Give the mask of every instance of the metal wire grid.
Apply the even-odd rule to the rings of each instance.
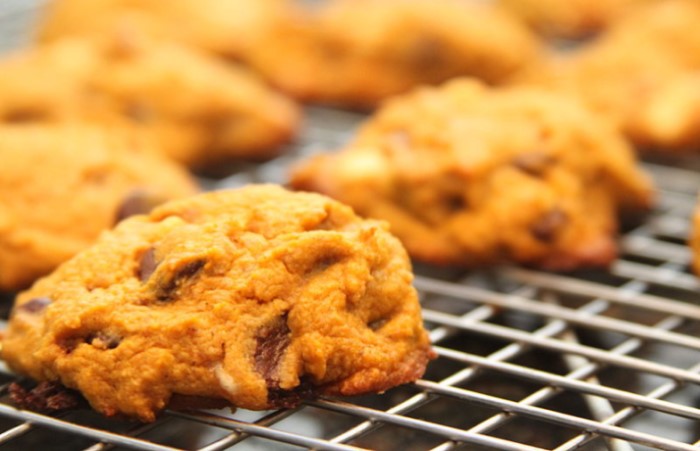
[[[213,411],[167,412],[154,423],[145,425],[104,419],[90,412],[73,412],[53,417],[16,409],[6,401],[7,385],[16,377],[0,367],[0,449],[81,449],[93,451],[112,449],[166,450],[285,449],[300,447],[320,449],[429,449],[445,451],[466,446],[470,449],[591,449],[651,449],[692,450],[700,437],[700,307],[700,281],[687,271],[691,253],[684,244],[700,178],[696,172],[657,165],[647,165],[660,187],[659,207],[642,225],[627,232],[622,239],[623,254],[609,271],[558,275],[517,268],[470,274],[419,267],[416,282],[424,307],[424,317],[439,356],[422,380],[381,395],[341,400],[322,398],[294,409],[259,413]],[[284,182],[287,168],[302,156],[337,147],[346,140],[361,117],[340,111],[312,108],[301,140],[286,155],[264,165],[241,166],[236,174],[221,180],[203,180],[205,187],[215,189],[262,181]],[[0,8],[0,29],[5,33],[6,17],[25,17]],[[28,5],[9,1],[17,8]]]
[[[465,444],[493,449],[635,449],[636,444],[658,449],[693,450],[700,411],[694,404],[700,393],[700,339],[696,337],[700,322],[700,306],[696,305],[700,282],[686,271],[690,255],[684,244],[700,175],[690,171],[649,165],[662,190],[658,209],[643,225],[626,233],[622,241],[624,253],[608,273],[557,275],[516,268],[503,268],[493,272],[463,275],[419,267],[415,285],[421,292],[425,318],[439,357],[423,380],[381,396],[344,400],[322,398],[292,410],[269,412],[168,412],[154,424],[144,425],[105,421],[85,412],[54,418],[16,409],[5,402],[0,403],[0,416],[17,421],[0,432],[0,444],[24,450],[33,433],[46,427],[81,439],[73,449],[100,450],[116,446],[147,450],[197,449],[210,451],[230,448],[257,449],[256,437],[291,445],[322,449],[350,449],[357,446],[383,449],[426,449],[449,450]],[[302,155],[337,146],[350,135],[356,116],[332,110],[310,109],[307,129],[299,146],[288,155],[265,165],[245,167],[240,173],[219,181],[207,181],[213,189],[259,181],[279,182],[291,162]],[[402,429],[412,432],[410,440],[401,443]],[[3,370],[8,382],[13,377]]]

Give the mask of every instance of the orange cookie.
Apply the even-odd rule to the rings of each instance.
[[[115,30],[127,28],[162,39],[170,39],[227,57],[239,57],[251,50],[258,36],[275,23],[279,16],[286,14],[288,0],[75,0],[52,0],[47,5],[39,25],[38,36],[40,41],[47,42],[70,36],[98,37]]]
[[[651,202],[652,190],[649,180],[637,167],[632,151],[621,137],[575,103],[540,90],[527,88],[490,89],[473,80],[461,79],[437,88],[423,88],[388,102],[365,125],[351,144],[338,153],[317,156],[294,170],[291,182],[296,189],[320,191],[352,206],[359,214],[389,221],[392,229],[415,258],[434,263],[477,267],[504,262],[513,262],[555,270],[569,270],[585,267],[606,267],[616,256],[617,212],[646,210]]]
[[[700,3],[694,0],[669,0],[650,4],[631,13],[590,45],[577,52],[555,58],[540,66],[534,66],[521,75],[520,83],[537,85],[572,96],[585,103],[619,129],[640,148],[663,151],[683,151],[700,149],[700,27]]]
[[[0,126],[0,158],[2,165],[0,172],[0,290],[11,290],[23,288],[93,242],[103,230],[111,228],[119,220],[132,214],[146,212],[155,205],[168,199],[190,195],[197,191],[194,181],[179,166],[164,158],[126,132],[73,125],[13,126]]]
[[[420,378],[433,354],[422,321],[407,254],[383,223],[358,218],[349,207],[316,194],[292,193],[272,185],[208,193],[159,206],[149,215],[127,219],[93,245],[18,296],[3,343],[2,357],[12,369],[40,380],[59,381],[67,387],[80,390],[94,408],[105,415],[126,415],[150,422],[165,406],[218,398],[238,407],[253,409],[289,407],[317,394],[344,395],[378,392]]]
[[[435,84],[459,75],[471,75],[492,83],[498,83],[537,56],[539,46],[532,34],[512,17],[491,7],[470,4],[461,0],[393,0],[333,0],[319,9],[302,12],[290,17],[285,25],[274,29],[248,56],[249,63],[274,84],[286,92],[302,100],[361,108],[373,107],[386,97],[403,92],[419,84]]]
[[[299,110],[292,102],[272,91],[245,69],[224,63],[190,49],[176,45],[147,40],[130,34],[119,34],[99,41],[68,39],[16,54],[0,63],[0,122],[28,122],[83,121],[106,123],[130,124],[153,138],[165,154],[178,161],[196,168],[208,167],[233,158],[265,158],[275,155],[281,146],[292,138],[298,126]]]

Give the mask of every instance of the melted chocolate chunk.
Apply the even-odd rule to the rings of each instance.
[[[562,210],[555,208],[545,213],[530,227],[530,231],[534,238],[543,242],[551,242],[556,236],[559,230],[568,223],[568,216]]]
[[[203,268],[206,263],[206,260],[193,260],[176,269],[170,276],[159,282],[156,297],[160,300],[165,301],[171,298],[173,293],[182,282],[193,277]]]
[[[138,277],[142,282],[146,282],[155,271],[158,265],[155,256],[155,250],[152,246],[142,254],[139,265],[138,270]]]
[[[375,320],[368,323],[368,327],[373,331],[377,331],[383,327],[388,321],[388,319],[386,318],[382,318]]]
[[[34,314],[42,312],[48,305],[52,303],[51,299],[47,297],[38,297],[32,299],[27,302],[20,305],[17,308],[18,311]]]
[[[141,189],[137,189],[129,193],[124,199],[118,208],[116,213],[115,224],[131,216],[149,213],[153,208],[167,200],[163,197]]]
[[[16,109],[8,112],[6,114],[3,118],[5,122],[18,124],[22,123],[39,122],[45,121],[49,119],[49,115],[45,112],[41,111],[37,109]]]
[[[331,266],[343,260],[344,256],[336,254],[328,254],[320,257],[315,263],[314,267],[312,271],[316,271],[321,272],[327,269]]]
[[[512,160],[513,166],[526,173],[534,177],[541,177],[545,171],[554,161],[553,157],[543,152],[535,151],[531,152],[525,153],[519,155]]]
[[[308,378],[302,377],[300,385],[291,390],[284,390],[277,388],[268,388],[268,402],[272,408],[293,408],[299,405],[302,401],[314,399],[320,395],[322,390],[321,387],[313,385],[311,381]]]
[[[428,72],[441,69],[449,58],[446,54],[446,48],[445,43],[439,36],[423,35],[415,38],[406,56],[406,61],[412,69]]]
[[[277,368],[283,355],[290,343],[291,339],[290,329],[287,324],[287,316],[286,314],[272,324],[264,328],[257,337],[256,348],[254,358],[256,371],[261,374],[269,388],[276,388],[279,382],[277,375]]]
[[[455,212],[464,210],[467,208],[467,204],[465,200],[463,195],[459,194],[450,194],[445,199],[445,204],[449,212]]]
[[[122,338],[116,335],[103,331],[98,332],[90,335],[85,341],[97,348],[109,350],[114,349],[120,345]]]
[[[88,344],[96,348],[103,350],[109,350],[117,348],[123,339],[120,336],[106,331],[99,331],[95,332],[91,332],[87,334],[71,335],[57,339],[57,342],[66,354],[70,354],[81,344]]]
[[[67,410],[77,408],[83,404],[83,399],[78,392],[69,389],[57,382],[42,382],[30,390],[25,388],[14,381],[9,387],[9,392],[10,400],[20,408],[45,413],[49,413]]]

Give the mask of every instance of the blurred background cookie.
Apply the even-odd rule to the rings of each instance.
[[[15,290],[26,286],[93,242],[103,230],[108,229],[128,215],[147,212],[155,205],[166,200],[192,194],[197,191],[195,183],[185,171],[127,131],[76,125],[0,125],[0,157],[3,169],[0,175],[0,290]]]
[[[438,83],[459,75],[471,75],[492,83],[501,83],[513,72],[537,56],[539,45],[532,33],[514,18],[493,7],[473,4],[459,0],[434,1],[430,0],[333,0],[314,9],[309,9],[290,16],[286,24],[267,34],[256,49],[248,55],[247,62],[276,86],[300,100],[357,108],[371,108],[388,96],[400,93],[417,85]]]
[[[319,191],[352,205],[360,215],[388,220],[413,257],[427,262],[475,267],[503,262],[514,262],[555,270],[569,270],[585,267],[605,267],[616,258],[615,235],[621,210],[644,211],[651,206],[652,188],[649,180],[637,167],[632,150],[620,136],[576,103],[539,89],[491,89],[469,79],[452,81],[440,88],[423,88],[388,102],[363,126],[354,140],[339,153],[318,156],[295,169],[290,183],[298,189]]]
[[[665,152],[674,152],[700,149],[700,34],[700,3],[693,0],[669,0],[650,3],[631,12],[593,42],[576,50],[555,56],[542,65],[535,64],[519,76],[522,83],[535,84],[573,96],[618,128],[641,149]]]
[[[155,41],[133,33],[118,33],[94,40],[66,39],[18,53],[0,62],[0,121],[34,123],[61,121],[77,121],[128,124],[152,137],[164,154],[181,163],[199,169],[237,158],[261,159],[276,155],[280,147],[294,137],[299,121],[299,110],[295,104],[266,87],[264,83],[246,70],[214,59],[193,49],[161,41]]]
[[[282,0],[72,0],[51,0],[48,4],[38,27],[37,37],[40,42],[48,42],[68,36],[98,37],[120,29],[131,29],[150,36],[166,40],[174,40],[225,57],[238,58],[250,51],[260,33],[265,32],[268,27],[273,26],[278,17],[285,15],[290,2]]]

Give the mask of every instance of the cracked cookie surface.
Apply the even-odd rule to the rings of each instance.
[[[111,228],[118,220],[133,214],[146,212],[155,205],[169,199],[190,195],[197,191],[195,182],[182,168],[159,154],[128,131],[73,125],[0,125],[0,158],[2,162],[0,173],[0,290],[12,290],[23,288],[96,240],[101,231]]]
[[[407,90],[417,85],[439,83],[456,76],[467,75],[478,77],[490,83],[500,83],[539,54],[539,46],[535,37],[514,18],[492,7],[471,4],[460,0],[397,0],[388,2],[383,0],[334,0],[316,10],[301,11],[263,37],[255,50],[248,55],[248,63],[282,90],[302,100],[358,108],[371,108],[387,97]]]
[[[351,395],[384,390],[420,377],[433,354],[422,321],[407,255],[397,239],[387,232],[385,223],[357,218],[350,208],[318,194],[289,192],[277,186],[263,185],[228,191],[214,192],[164,204],[145,216],[136,216],[123,221],[97,243],[18,296],[4,341],[2,356],[12,369],[40,380],[58,381],[81,392],[95,409],[107,415],[122,414],[150,422],[165,405],[188,405],[206,400],[223,400],[234,406],[253,409],[293,406],[305,398],[320,394]]]
[[[98,40],[67,39],[15,54],[0,62],[0,122],[19,123],[36,123],[76,121],[128,125],[152,138],[164,154],[180,162],[196,168],[206,167],[237,158],[265,158],[278,154],[280,146],[292,139],[298,125],[299,111],[295,104],[268,88],[263,82],[243,68],[220,61],[191,49],[174,44],[154,41],[132,33],[117,33]]]
[[[423,88],[388,101],[360,130],[353,142],[337,153],[317,156],[293,170],[290,184],[297,189],[321,192],[351,205],[360,215],[387,220],[413,257],[428,262],[476,267],[508,261],[557,270],[607,266],[616,256],[615,237],[619,211],[645,211],[651,203],[652,191],[650,181],[636,166],[634,155],[623,139],[576,103],[538,89],[490,89],[475,81],[464,79],[452,81],[439,88]]]

